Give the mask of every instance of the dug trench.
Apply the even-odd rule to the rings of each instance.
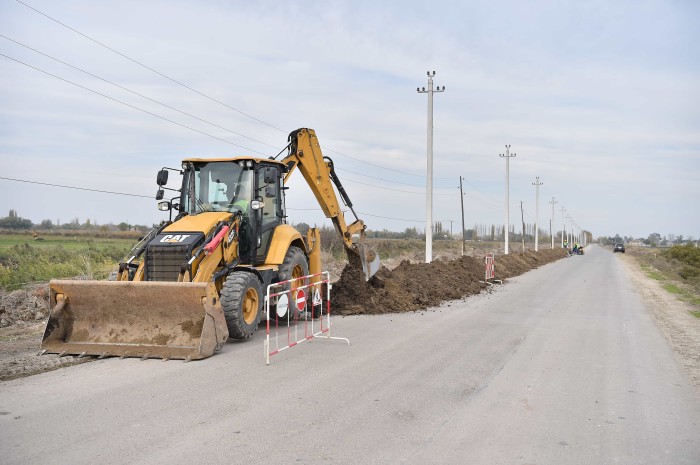
[[[411,262],[405,259],[391,269],[383,267],[366,283],[359,267],[345,266],[338,280],[333,283],[331,298],[332,313],[338,315],[373,314],[411,312],[439,305],[443,301],[463,298],[483,291],[487,287],[483,283],[485,266],[483,257],[464,256],[456,259],[438,259],[429,264]],[[6,381],[93,360],[92,357],[59,356],[54,354],[36,356],[39,350],[48,315],[48,285],[36,285],[31,288],[2,295],[0,310],[0,381]],[[495,256],[495,279],[504,280],[566,256],[566,250],[555,249]]]

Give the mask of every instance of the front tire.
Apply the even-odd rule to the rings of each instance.
[[[234,339],[247,339],[255,332],[259,324],[262,313],[263,296],[262,285],[258,278],[253,273],[242,271],[234,271],[228,275],[221,291],[221,301],[230,337]]]

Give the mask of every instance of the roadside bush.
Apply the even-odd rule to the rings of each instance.
[[[683,278],[687,280],[690,279],[700,276],[700,269],[693,267],[689,266],[685,266],[679,271],[679,275]]]
[[[687,244],[682,246],[678,245],[674,246],[663,252],[665,257],[671,259],[675,259],[685,264],[695,268],[700,268],[700,248],[695,247],[691,244]]]
[[[663,252],[663,256],[668,259],[677,264],[675,267],[678,271],[678,275],[687,281],[689,280],[696,281],[696,279],[700,274],[700,249],[690,244],[687,244],[682,246],[678,245],[674,246]]]

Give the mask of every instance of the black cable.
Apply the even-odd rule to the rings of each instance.
[[[358,181],[346,178],[342,179],[345,183],[345,181],[358,184],[377,188],[387,190],[404,193],[421,195],[425,195],[425,191],[421,192],[408,191],[404,190],[397,189],[365,183]],[[454,193],[436,193],[433,195],[460,195],[456,192]]]
[[[267,122],[246,113],[205,94],[183,83],[160,72],[120,52],[75,29],[39,10],[19,0],[17,2],[81,36],[115,53],[132,62],[193,92],[212,101],[254,120],[286,134],[289,133]],[[395,172],[418,177],[423,177],[426,175],[420,174],[410,173],[395,169],[386,167],[362,160],[340,152],[324,147],[323,149],[368,165]],[[446,177],[439,177],[435,179],[451,179]]]
[[[273,125],[226,104],[164,74],[106,45],[48,15],[29,5],[19,0],[16,0],[17,2],[66,28],[99,45],[148,70],[177,84],[210,100],[245,116],[286,134],[287,132]]]
[[[424,220],[417,220],[405,219],[389,217],[374,215],[362,212],[357,212],[360,214],[365,216],[392,220],[410,222],[420,223],[424,223],[426,221]]]
[[[464,181],[471,186],[475,192],[479,194],[487,200],[495,204],[498,204],[498,202],[482,192],[473,184],[465,177],[462,177],[463,182]]]
[[[135,197],[154,199],[154,196],[150,196],[117,192],[86,188],[56,184],[34,181],[12,178],[4,177],[0,176],[0,179],[5,180],[34,184],[56,187],[79,190],[102,193]]]
[[[150,196],[118,192],[94,189],[70,186],[34,181],[12,178],[4,177],[0,176],[0,179],[10,181],[41,185],[78,190],[110,194],[146,198],[153,199],[154,197]],[[389,217],[370,214],[362,212],[357,212],[365,216],[400,221],[421,223],[425,220],[415,220]],[[287,208],[287,210],[298,211],[322,211],[317,208],[306,209],[304,208]]]
[[[43,70],[1,53],[0,56],[1,56],[26,66],[40,72],[93,93],[121,104],[171,123],[185,128],[201,134],[221,141],[229,144],[263,156],[267,156],[267,154],[246,147],[232,142],[178,122],[169,119],[151,112],[114,98],[107,95],[81,85],[58,76]]]
[[[23,47],[57,62],[95,78],[114,86],[167,108],[206,123],[235,135],[239,136],[272,148],[277,149],[278,147],[231,130],[191,114],[149,97],[125,87],[101,77],[47,54],[33,48],[27,45],[17,41],[2,34],[0,34],[1,37]]]
[[[395,184],[399,184],[412,187],[417,187],[424,188],[426,185],[418,185],[412,184],[396,181],[387,180],[383,178],[367,175],[362,173],[358,173],[350,170],[337,168],[337,171],[345,172],[365,177]],[[454,180],[453,178],[434,178],[437,179],[449,179]]]
[[[126,91],[164,107],[228,132],[272,148],[278,147],[264,142],[229,129],[164,103],[137,92],[71,64],[52,56],[35,49],[25,44],[4,35],[0,34],[1,37],[23,47],[41,55],[99,80]],[[368,163],[353,157],[335,151],[330,149],[325,149],[332,152],[364,163]],[[378,180],[384,180],[384,179],[350,171],[344,170],[354,174]],[[395,181],[388,181],[396,184],[400,184],[417,187],[423,187]],[[382,168],[402,173],[401,171],[383,167],[379,165],[372,165]],[[277,155],[278,156],[287,148],[283,148]],[[415,176],[419,176],[410,173],[403,173]],[[450,178],[436,178],[439,179],[452,179]],[[34,68],[40,71],[38,68]]]
[[[395,172],[411,176],[425,178],[426,174],[419,174],[411,173],[391,168],[386,167],[369,162],[362,160],[340,152],[334,150],[326,147],[322,147],[323,150],[337,154],[368,165]],[[434,179],[452,179],[454,178],[448,177],[434,177]]]

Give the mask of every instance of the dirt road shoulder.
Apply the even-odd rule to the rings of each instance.
[[[688,303],[681,301],[674,295],[665,290],[659,282],[647,276],[643,271],[639,262],[629,255],[623,254],[616,254],[634,285],[637,292],[641,295],[654,317],[656,322],[669,342],[695,387],[700,391],[700,319],[692,315],[690,311],[697,311],[697,308]]]

